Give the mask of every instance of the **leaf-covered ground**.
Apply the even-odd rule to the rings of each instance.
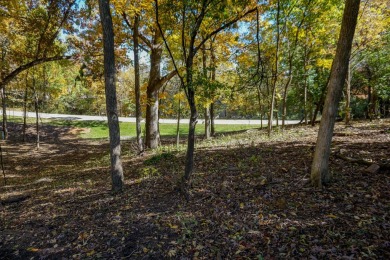
[[[186,201],[177,191],[177,182],[183,170],[185,151],[169,144],[171,140],[163,140],[165,149],[138,156],[134,155],[132,141],[123,142],[123,160],[126,182],[124,194],[111,195],[110,186],[108,144],[106,140],[96,141],[77,139],[77,129],[44,126],[40,150],[35,149],[32,130],[26,143],[22,143],[11,132],[10,141],[1,142],[7,183],[0,186],[0,259],[57,259],[64,258],[87,259],[164,259],[273,259],[277,258],[344,259],[368,258],[377,259],[390,259],[390,171],[382,168],[376,173],[365,172],[366,165],[339,158],[337,153],[349,158],[375,162],[382,165],[390,162],[390,120],[379,121],[354,123],[353,127],[336,126],[330,163],[333,180],[331,185],[321,190],[307,186],[317,127],[293,127],[286,131],[275,133],[269,140],[263,130],[252,130],[232,135],[221,135],[208,141],[198,139],[190,202]]]

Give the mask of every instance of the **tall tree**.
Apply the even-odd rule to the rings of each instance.
[[[139,54],[138,32],[139,26],[139,16],[135,14],[134,21],[134,25],[133,42],[134,46],[133,50],[134,54],[134,61],[135,83],[135,92],[136,114],[136,124],[137,146],[140,154],[143,150],[143,143],[141,134],[141,123],[142,117],[141,102],[140,83],[140,77]]]
[[[146,106],[145,139],[145,146],[148,148],[154,149],[158,147],[160,138],[159,133],[158,121],[159,119],[159,92],[164,85],[177,74],[175,70],[168,71],[165,75],[162,75],[161,67],[163,59],[163,42],[162,35],[158,27],[155,19],[154,10],[151,1],[141,1],[142,3],[117,1],[122,3],[117,6],[127,26],[129,27],[134,39],[134,34],[136,30],[134,26],[129,20],[129,16],[138,16],[140,22],[143,22],[144,26],[140,24],[137,31],[139,40],[142,44],[143,49],[149,52],[149,60],[150,64],[149,77],[146,92],[147,99]]]
[[[270,105],[269,109],[268,122],[268,136],[272,135],[271,134],[273,121],[274,111],[276,92],[278,77],[279,63],[279,59],[280,37],[280,11],[281,7],[280,0],[277,1],[276,23],[276,41],[275,60],[274,65],[272,71],[272,85]]]
[[[330,148],[338,105],[342,92],[348,69],[353,38],[356,26],[359,9],[360,0],[346,0],[339,38],[336,51],[336,55],[333,61],[332,66],[324,108],[317,139],[316,147],[311,169],[311,182],[313,186],[320,187],[329,182],[331,178],[329,170],[329,164]]]
[[[105,88],[106,98],[106,107],[109,127],[110,147],[111,174],[112,180],[112,189],[114,192],[118,192],[122,191],[124,178],[122,165],[120,157],[121,153],[120,136],[119,122],[117,110],[116,87],[116,72],[115,63],[114,40],[114,34],[111,14],[109,0],[99,0],[99,6],[101,23],[103,30],[104,65]]]
[[[228,28],[247,15],[256,11],[256,7],[250,8],[250,3],[246,2],[243,6],[234,6],[236,13],[232,16],[230,6],[223,2],[211,0],[193,1],[182,0],[180,4],[171,8],[180,8],[176,17],[180,20],[175,23],[182,25],[181,36],[181,60],[185,67],[185,75],[180,74],[171,50],[165,37],[159,21],[158,0],[155,0],[156,12],[156,18],[160,32],[163,38],[172,60],[186,95],[187,101],[190,107],[189,134],[188,133],[186,160],[185,167],[185,171],[183,176],[181,189],[188,199],[188,189],[190,186],[190,180],[193,172],[195,144],[195,128],[197,123],[198,113],[196,101],[196,88],[194,82],[194,66],[195,58],[198,52],[211,37]],[[202,28],[208,19],[212,18],[212,23],[215,27]],[[202,29],[206,32],[200,40],[199,35]]]

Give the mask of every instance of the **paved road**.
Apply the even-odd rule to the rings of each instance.
[[[40,118],[51,119],[75,120],[86,121],[106,121],[108,117],[102,116],[75,115],[57,114],[39,113]],[[215,119],[215,124],[219,124],[232,125],[236,124],[247,125],[261,125],[261,120],[243,119]],[[134,122],[136,121],[134,117],[119,117],[119,122]],[[22,117],[24,112],[18,111],[7,111],[8,116],[18,116]],[[160,119],[159,122],[162,123],[167,123],[176,124],[177,120],[175,119]],[[295,124],[299,123],[299,120],[286,120],[286,124]],[[189,124],[189,119],[181,119],[181,124]],[[35,112],[28,112],[27,115],[29,117],[35,117]],[[198,119],[198,124],[202,124],[205,122],[201,119]],[[267,125],[267,120],[263,120],[263,125]],[[3,113],[0,111],[0,115]]]

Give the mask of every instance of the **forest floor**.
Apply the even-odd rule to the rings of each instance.
[[[186,201],[176,188],[184,167],[185,146],[176,149],[173,138],[162,138],[164,148],[138,156],[134,152],[134,141],[123,142],[123,162],[125,173],[125,191],[117,196],[110,192],[108,140],[87,140],[78,138],[78,133],[86,129],[43,126],[40,148],[36,150],[33,132],[30,128],[26,144],[20,141],[20,124],[11,125],[9,141],[1,141],[6,181],[6,186],[0,177],[0,259],[59,259],[64,258],[87,259],[166,259],[276,259],[280,258],[339,259],[369,258],[374,259],[390,259],[390,170],[384,167],[371,172],[365,170],[368,166],[350,159],[357,159],[382,165],[390,164],[390,119],[371,122],[354,122],[350,128],[337,123],[333,140],[330,167],[334,182],[321,190],[308,185],[310,168],[318,127],[296,126],[275,133],[267,139],[265,130],[249,130],[238,133],[220,135],[210,140],[198,139],[190,200]]]

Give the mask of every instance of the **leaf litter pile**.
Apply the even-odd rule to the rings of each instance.
[[[7,259],[113,259],[127,258],[132,259],[263,259],[286,258],[337,259],[371,258],[390,259],[390,130],[390,120],[371,122],[357,122],[351,127],[336,125],[330,161],[333,183],[322,189],[312,188],[308,183],[310,168],[318,127],[296,126],[267,138],[264,130],[255,129],[239,133],[220,135],[210,140],[198,138],[190,200],[186,201],[177,190],[178,182],[184,169],[185,148],[176,149],[171,139],[163,139],[164,148],[156,152],[148,152],[141,156],[134,155],[134,141],[124,141],[122,158],[125,172],[125,191],[117,196],[110,193],[108,144],[106,140],[95,141],[78,139],[71,129],[48,127],[38,151],[32,142],[23,143],[14,139],[2,143],[6,182],[0,185],[0,259]],[[372,170],[366,170],[372,164],[381,166]]]

